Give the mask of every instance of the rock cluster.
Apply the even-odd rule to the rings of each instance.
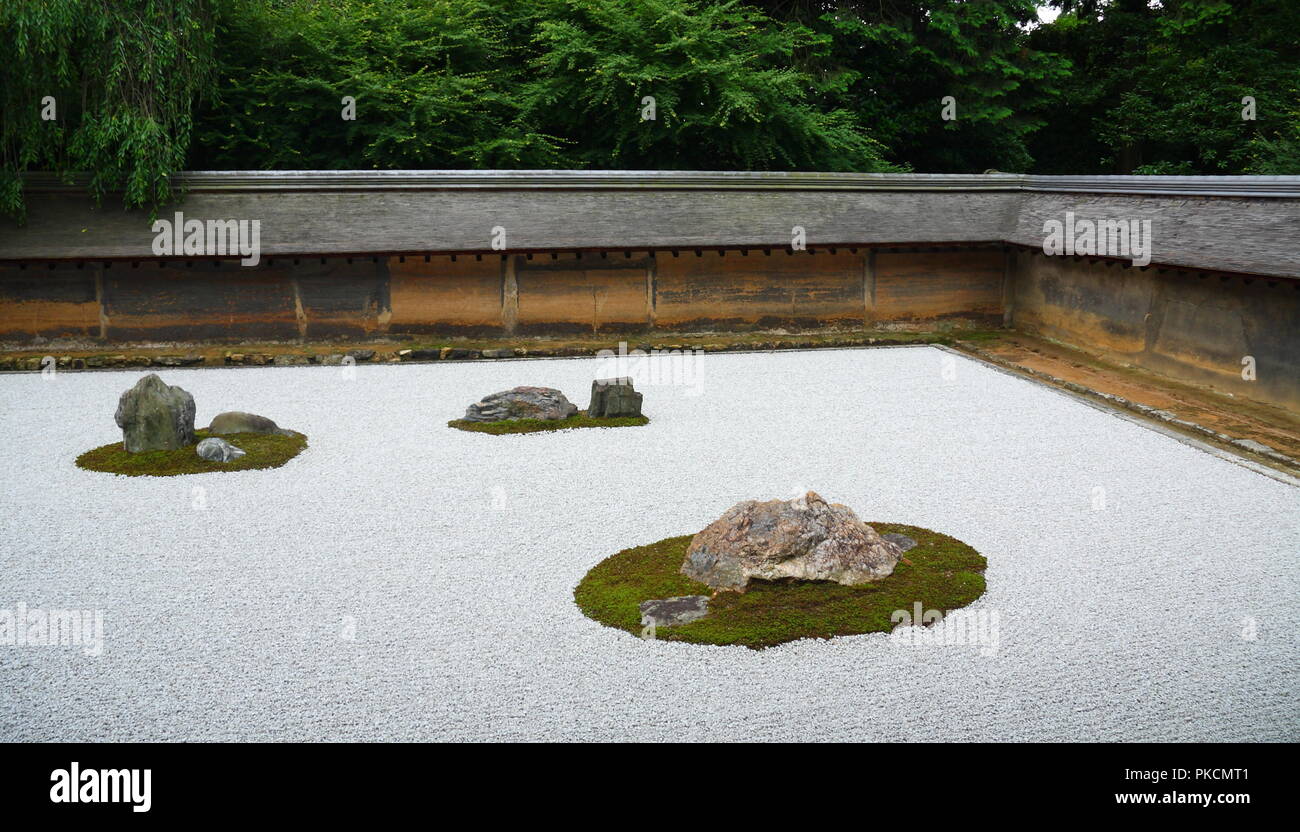
[[[680,572],[717,590],[744,591],[751,579],[772,580],[787,579],[824,580],[852,586],[890,576],[901,555],[900,546],[886,540],[844,505],[829,504],[812,491],[795,500],[747,501],[738,504],[694,537],[688,548]]]
[[[133,453],[152,450],[175,450],[193,444],[195,439],[195,404],[192,395],[179,387],[168,385],[155,374],[149,374],[121,395],[115,415],[116,424],[122,429],[125,449]]]
[[[155,374],[148,374],[120,396],[114,420],[122,430],[125,450],[132,453],[156,450],[175,450],[195,445],[196,437],[194,424],[195,403],[191,394],[179,387],[166,384]],[[194,450],[199,456],[210,461],[229,462],[245,455],[246,451],[217,436],[248,433],[294,436],[294,432],[280,427],[272,420],[255,414],[232,411],[222,413],[213,419],[208,431],[216,435],[200,441]]]
[[[464,419],[473,422],[490,422],[523,419],[558,420],[567,418],[577,413],[577,407],[570,402],[561,391],[551,388],[527,386],[520,386],[507,391],[495,393],[468,407]]]
[[[640,417],[643,395],[633,389],[632,378],[624,378],[600,379],[593,381],[590,402],[587,412],[588,417]]]

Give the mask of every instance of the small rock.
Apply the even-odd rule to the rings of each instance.
[[[639,606],[642,617],[642,624],[653,624],[657,626],[668,626],[689,623],[707,616],[709,596],[701,595],[693,595],[643,601]]]
[[[440,360],[442,351],[441,349],[409,349],[401,351],[400,356],[401,360],[421,360],[425,361],[432,360]]]
[[[882,538],[895,544],[899,548],[900,552],[905,552],[916,546],[917,542],[913,539],[905,535],[897,533],[887,533],[881,535]]]
[[[489,349],[481,351],[484,358],[490,358],[494,359],[501,358],[513,358],[515,353],[513,349],[501,349]]]
[[[494,393],[466,409],[465,421],[486,422],[521,419],[559,420],[567,418],[577,413],[577,407],[570,402],[561,391],[552,388],[521,386],[508,391]]]
[[[375,356],[376,352],[372,349],[357,349],[348,351],[347,354],[359,362],[371,361]]]
[[[601,418],[620,417],[638,417],[642,415],[642,394],[633,390],[632,378],[624,378],[599,379],[592,382],[590,403],[587,412],[588,416]]]
[[[343,362],[344,356],[339,354],[318,355],[317,363],[326,366],[340,366]]]
[[[244,456],[246,452],[223,439],[212,437],[201,440],[196,447],[196,453],[202,458],[210,461],[226,463]]]
[[[268,434],[273,434],[285,436],[294,434],[293,432],[279,427],[273,420],[259,415],[244,412],[232,411],[218,414],[212,421],[208,429],[213,435],[227,435],[243,433]]]
[[[123,432],[124,445],[127,451],[133,453],[150,450],[174,450],[193,444],[195,405],[193,397],[180,387],[167,385],[155,374],[149,374],[138,381],[132,388],[121,395],[114,419]]]
[[[462,348],[443,347],[440,351],[440,358],[443,360],[450,360],[471,359],[478,358],[480,354],[479,351]]]

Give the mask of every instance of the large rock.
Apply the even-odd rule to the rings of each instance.
[[[902,553],[897,545],[884,539],[845,506],[827,503],[812,491],[795,500],[747,501],[738,504],[692,539],[680,572],[719,590],[744,590],[751,579],[776,580],[782,579],[823,580],[852,585],[878,580],[891,574]]]
[[[290,435],[294,432],[279,427],[273,420],[256,414],[235,411],[219,413],[212,421],[207,431],[214,435],[227,435],[244,433]]]
[[[196,448],[197,455],[206,460],[225,463],[239,458],[247,454],[244,450],[222,439],[214,437],[208,437],[199,442]]]
[[[121,395],[114,419],[122,430],[125,449],[133,453],[152,450],[174,450],[195,444],[195,404],[192,395],[179,387],[168,385],[155,374],[149,374]]]
[[[488,422],[523,419],[558,420],[567,418],[577,413],[577,407],[570,402],[561,391],[552,388],[522,386],[492,394],[466,409],[465,421]]]
[[[632,378],[597,379],[593,381],[590,404],[586,414],[591,417],[638,417],[642,415],[642,394],[633,389]]]

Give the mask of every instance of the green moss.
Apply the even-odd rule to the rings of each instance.
[[[194,444],[180,449],[131,453],[126,451],[122,442],[115,442],[83,453],[76,460],[76,466],[89,470],[132,476],[171,476],[200,473],[275,468],[283,465],[307,447],[307,437],[296,433],[290,436],[267,434],[242,433],[221,436],[226,440],[245,451],[245,456],[228,463],[213,462],[197,456]],[[197,430],[196,443],[211,435],[206,430]]]
[[[854,587],[819,581],[751,581],[747,593],[723,592],[710,600],[707,617],[684,625],[656,628],[657,639],[717,645],[739,645],[759,649],[803,638],[820,638],[876,632],[891,632],[895,625],[891,617],[896,610],[911,611],[916,601],[926,609],[947,612],[969,605],[985,592],[985,557],[955,538],[922,528],[898,524],[871,523],[879,533],[902,533],[917,541],[917,546],[907,552],[888,578]],[[642,601],[676,596],[713,594],[709,587],[679,573],[692,534],[622,551],[609,557],[589,571],[574,591],[575,601],[584,614],[600,623],[639,635],[641,629],[639,605]]]
[[[558,420],[520,419],[491,422],[474,422],[461,419],[448,422],[449,427],[471,432],[479,432],[497,435],[525,433],[583,428],[605,428],[646,425],[650,419],[644,416],[634,417],[592,418],[587,416],[584,410],[566,419]]]

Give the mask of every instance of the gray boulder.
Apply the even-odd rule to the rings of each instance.
[[[256,414],[235,411],[219,413],[213,420],[208,430],[213,435],[227,435],[244,433],[290,435],[294,432],[279,427],[273,420]]]
[[[216,462],[229,462],[244,456],[246,452],[223,439],[212,437],[201,440],[196,447],[196,453],[204,459]]]
[[[653,624],[657,626],[668,626],[687,623],[707,616],[709,596],[701,595],[693,595],[643,601],[639,606],[642,617],[642,625]]]
[[[642,394],[633,389],[632,378],[600,379],[593,381],[590,402],[587,412],[590,417],[638,417],[642,415]]]
[[[901,555],[900,547],[884,539],[844,505],[829,504],[811,490],[804,497],[786,501],[746,501],[733,506],[719,519],[695,536],[688,548],[680,572],[719,590],[744,591],[751,579],[774,580],[789,579],[834,581],[848,586],[878,580],[891,574]]]
[[[149,374],[121,395],[115,415],[116,424],[122,429],[124,445],[127,451],[134,453],[152,450],[173,450],[192,445],[195,440],[195,404],[192,395],[179,387],[168,385],[155,374]]]
[[[574,415],[578,409],[559,390],[541,387],[522,386],[492,394],[466,409],[465,421],[486,422],[523,419],[561,420]]]

